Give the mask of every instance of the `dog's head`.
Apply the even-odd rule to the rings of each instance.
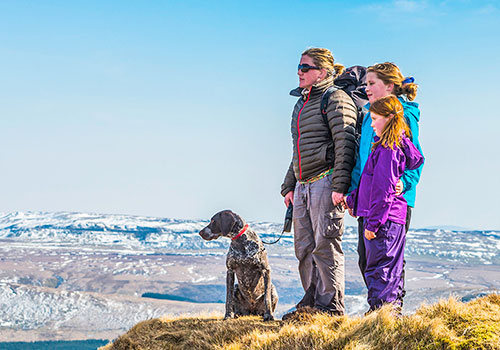
[[[245,226],[245,222],[239,215],[235,213],[230,210],[225,210],[215,214],[211,219],[209,225],[202,229],[199,233],[202,238],[206,240],[211,240],[216,239],[221,236],[227,237],[231,238],[237,235],[240,230]]]

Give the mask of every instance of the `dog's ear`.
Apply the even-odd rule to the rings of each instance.
[[[218,212],[212,217],[210,222],[208,226],[207,226],[213,234],[214,233],[220,234],[222,230],[221,229],[221,216],[222,212]]]
[[[225,236],[229,236],[232,230],[234,230],[235,224],[235,216],[233,212],[229,210],[225,210],[220,213],[219,222],[221,233],[221,235]]]
[[[240,217],[236,214],[230,210],[225,210],[220,213],[220,224],[221,234],[224,236],[229,236],[233,233],[237,232],[243,227],[243,223]]]

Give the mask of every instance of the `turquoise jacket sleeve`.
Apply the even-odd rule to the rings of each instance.
[[[359,150],[358,148],[358,153],[356,156],[356,162],[351,174],[351,185],[349,189],[349,193],[356,189],[359,185],[360,178],[361,178],[362,169],[361,162],[359,161],[360,157],[359,154]]]
[[[356,156],[356,162],[351,174],[351,185],[348,192],[350,192],[357,188],[359,185],[360,178],[366,163],[371,152],[371,149],[375,135],[375,133],[371,125],[372,120],[369,111],[365,116],[362,124],[358,150]]]

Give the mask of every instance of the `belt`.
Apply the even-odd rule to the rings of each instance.
[[[299,179],[299,183],[304,184],[312,183],[321,179],[333,173],[333,168],[331,168],[307,180],[303,181],[300,181]]]

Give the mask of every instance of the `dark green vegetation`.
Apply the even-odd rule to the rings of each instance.
[[[27,342],[0,342],[0,350],[40,350],[44,349],[51,350],[94,350],[108,343],[108,340],[78,340],[76,341],[49,341]]]

